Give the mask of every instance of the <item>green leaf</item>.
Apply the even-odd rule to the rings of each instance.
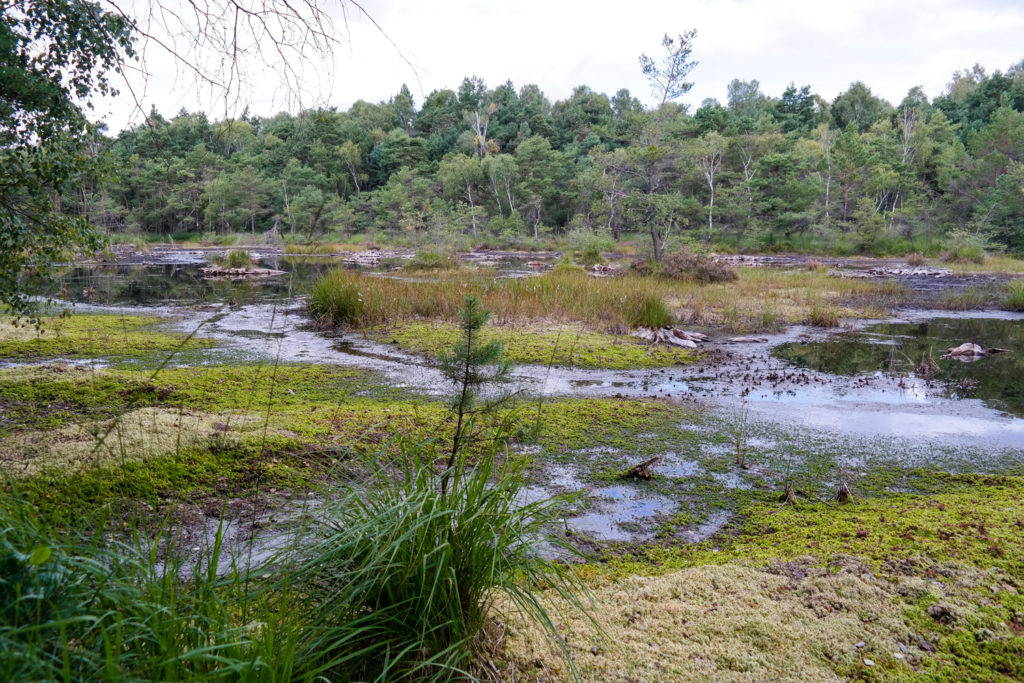
[[[29,559],[30,563],[37,566],[46,563],[51,557],[51,549],[46,546],[37,546],[32,552]]]

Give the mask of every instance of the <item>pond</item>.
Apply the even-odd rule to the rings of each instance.
[[[1024,418],[1024,321],[993,318],[940,318],[919,321],[876,324],[857,332],[840,333],[825,340],[806,343],[793,342],[780,345],[773,350],[773,356],[816,371],[850,376],[867,375],[884,375],[924,379],[948,398],[977,398],[997,410]],[[943,357],[947,348],[957,346],[969,341],[985,348],[1002,348],[1010,351],[980,358],[972,363]]]

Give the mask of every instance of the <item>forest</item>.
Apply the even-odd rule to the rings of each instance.
[[[551,102],[537,86],[506,83],[491,88],[478,77],[466,77],[456,90],[435,90],[418,103],[405,85],[385,103],[356,102],[346,111],[330,108],[212,121],[204,114],[182,111],[169,118],[153,110],[142,124],[101,140],[112,152],[120,170],[112,181],[80,183],[64,197],[63,209],[83,215],[106,230],[151,239],[183,239],[227,233],[276,231],[306,241],[328,237],[338,240],[530,247],[565,235],[588,235],[617,240],[636,233],[657,259],[668,240],[732,251],[793,251],[883,255],[920,252],[933,256],[962,244],[1024,254],[1024,60],[1003,72],[976,67],[954,73],[945,92],[932,100],[915,86],[899,104],[888,103],[858,81],[830,102],[805,87],[792,84],[776,98],[762,92],[758,80],[729,82],[727,103],[706,99],[695,112],[669,98],[651,110],[625,88],[609,97],[581,84],[568,99]]]

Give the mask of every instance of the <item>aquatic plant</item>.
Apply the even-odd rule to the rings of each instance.
[[[633,307],[633,313],[630,319],[630,323],[634,327],[658,328],[671,325],[674,321],[672,314],[662,299],[652,296],[641,296],[636,297],[637,300]]]

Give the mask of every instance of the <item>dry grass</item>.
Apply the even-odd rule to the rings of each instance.
[[[243,434],[250,432],[262,433],[264,419],[259,416],[237,412],[210,413],[151,407],[133,411],[114,419],[82,423],[53,430],[36,431],[12,435],[0,440],[0,470],[14,478],[48,471],[72,472],[87,467],[131,460],[136,461],[168,455],[192,447],[236,443]]]
[[[617,581],[601,577],[593,580],[594,609],[591,615],[600,627],[600,634],[584,615],[562,609],[557,623],[584,681],[838,681],[859,670],[866,671],[865,657],[874,663],[877,674],[886,669],[913,672],[898,656],[898,642],[905,641],[908,633],[890,586],[854,563],[837,573],[811,569],[809,560],[798,567],[808,575],[802,580],[735,565],[697,567],[655,577],[632,576]],[[561,681],[570,679],[557,650],[518,620],[508,621],[504,655],[515,680]]]
[[[477,296],[498,325],[529,322],[581,323],[592,330],[619,332],[638,324],[643,310],[652,301],[664,301],[678,322],[689,325],[722,326],[738,331],[762,330],[807,320],[813,308],[827,306],[838,316],[861,316],[876,312],[886,301],[897,302],[902,293],[887,283],[829,277],[825,272],[783,271],[753,268],[741,270],[736,281],[704,284],[633,275],[600,279],[574,272],[554,272],[533,278],[501,279],[473,273],[441,273],[431,278],[401,278],[377,277],[344,270],[334,271],[319,282],[310,300],[310,310],[327,324],[349,321],[358,326],[371,326],[412,318],[454,321],[465,295]]]

